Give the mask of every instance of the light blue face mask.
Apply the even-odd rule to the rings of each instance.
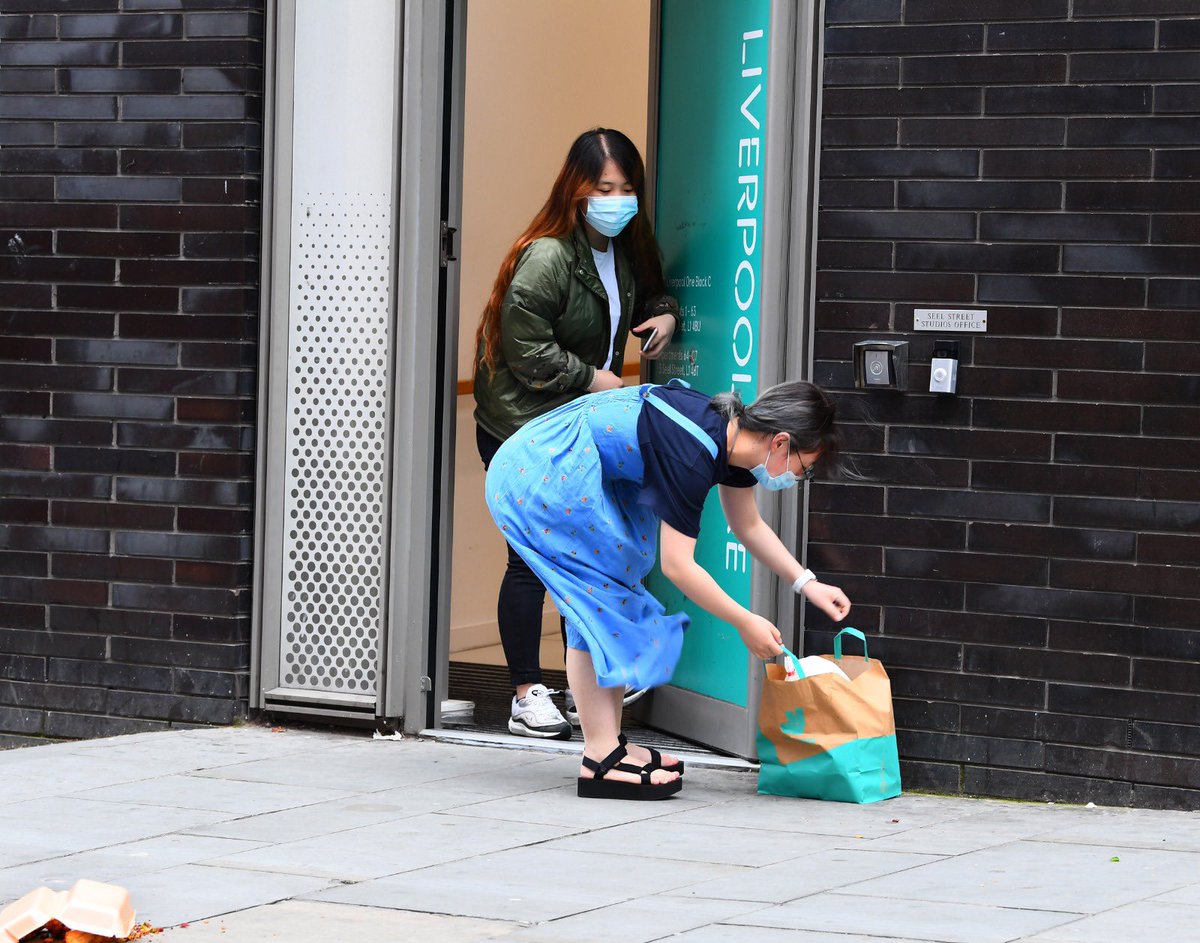
[[[618,195],[620,196],[588,197],[585,218],[590,225],[603,235],[612,238],[620,234],[638,212],[638,201],[636,195]]]
[[[758,483],[768,490],[773,491],[782,491],[796,486],[800,479],[790,470],[790,449],[788,453],[789,457],[788,466],[784,472],[776,476],[771,476],[766,467],[766,461],[769,457],[771,444],[769,440],[767,454],[762,463],[749,470]]]

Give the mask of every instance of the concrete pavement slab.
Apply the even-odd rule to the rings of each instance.
[[[970,902],[1002,907],[1094,913],[1187,885],[1200,873],[1200,854],[1042,842],[1022,841],[953,857],[885,877],[864,881],[849,888],[854,894],[936,902]]]
[[[0,902],[20,896],[32,888],[46,886],[54,890],[68,890],[81,876],[104,882],[121,884],[138,875],[254,848],[258,843],[244,841],[173,834],[80,853],[49,858],[32,863],[0,869]]]
[[[871,936],[790,929],[786,930],[773,928],[715,924],[682,933],[672,939],[671,943],[927,943],[909,938]]]
[[[673,816],[669,816],[607,828],[556,841],[552,846],[558,850],[591,853],[629,854],[641,857],[674,861],[691,861],[759,868],[829,847],[840,840],[826,836],[800,836],[772,831],[768,828],[752,829],[690,823],[687,828],[677,827]]]
[[[78,792],[69,797],[111,803],[168,806],[183,809],[207,810],[236,815],[260,814],[353,795],[355,790],[321,788],[298,784],[283,786],[276,784],[211,778],[195,774],[182,774]]]
[[[563,827],[488,821],[445,813],[435,813],[381,823],[373,826],[300,841],[270,846],[220,859],[213,863],[234,867],[276,872],[322,876],[342,881],[363,881],[529,844],[537,844],[569,834],[571,830]]]
[[[505,922],[309,901],[283,901],[193,923],[186,928],[169,930],[156,939],[166,943],[311,943],[318,941],[385,940],[400,943],[478,943],[503,939],[519,925]]]
[[[635,900],[623,902],[529,927],[522,927],[505,936],[506,943],[613,943],[648,943],[696,928],[758,909],[763,905],[734,901],[689,900],[678,897],[656,895]]]
[[[667,816],[678,810],[697,807],[703,803],[679,794],[668,801],[654,802],[620,802],[593,800],[580,800],[576,794],[576,786],[573,779],[568,785],[494,799],[477,798],[475,802],[462,805],[456,809],[457,814],[507,821],[583,827],[590,831],[631,822]]]
[[[1166,904],[1158,902],[1137,902],[1073,921],[1026,938],[1027,943],[1095,943],[1101,941],[1168,940],[1172,943],[1200,943],[1200,908],[1181,904]]]
[[[172,833],[192,827],[206,825],[228,817],[228,813],[210,810],[150,805],[121,805],[81,798],[51,797],[0,806],[0,835],[6,844],[10,841],[23,846],[37,843],[60,854],[80,852]]]
[[[1150,897],[1149,900],[1157,902],[1187,904],[1193,906],[1200,907],[1200,874],[1191,876],[1196,879],[1196,883],[1191,883],[1172,891]]]
[[[703,823],[733,827],[766,828],[782,831],[855,838],[875,838],[925,827],[938,822],[950,821],[979,810],[971,801],[943,797],[905,796],[866,805],[756,795],[752,780],[746,791],[722,804],[680,813],[677,820],[682,824]]]
[[[756,911],[726,922],[746,925],[845,933],[879,937],[899,937],[918,940],[933,940],[942,943],[1008,943],[1075,919],[1078,915],[1060,912],[988,906],[971,903],[943,903],[933,908],[923,901],[889,898],[870,898],[851,894],[827,893]]]
[[[140,921],[148,921],[159,927],[169,927],[297,897],[329,885],[328,879],[307,876],[260,872],[204,865],[184,865],[137,876],[127,886]]]
[[[463,795],[432,784],[423,784],[390,791],[385,802],[379,794],[357,795],[265,814],[245,816],[190,830],[191,834],[236,838],[272,844],[288,843],[372,826],[398,819],[461,806],[464,802]],[[477,796],[471,796],[470,802],[479,801]]]
[[[1200,816],[1193,812],[1097,808],[1075,811],[1080,824],[1042,833],[1039,840],[1071,843],[1175,851],[1200,852]]]
[[[334,888],[308,898],[468,916],[489,917],[533,923],[551,920],[678,888],[732,872],[732,866],[681,862],[664,862],[622,855],[582,855],[542,846],[487,854],[366,883]]]
[[[928,855],[869,850],[814,848],[803,856],[694,885],[674,893],[698,899],[722,899],[782,903],[815,894],[847,887],[868,878],[897,873],[938,860]]]

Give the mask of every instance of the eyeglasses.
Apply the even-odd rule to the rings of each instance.
[[[801,458],[797,454],[797,459],[801,467],[802,471],[798,478],[802,481],[812,481],[815,477],[815,464],[806,466]]]

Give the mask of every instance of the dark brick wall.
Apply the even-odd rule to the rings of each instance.
[[[870,482],[820,484],[812,490],[812,566],[845,587],[856,604],[852,622],[879,635],[872,646],[892,675],[906,785],[1001,796],[1194,809],[1200,800],[1200,266],[1200,0],[828,0],[827,15],[815,377],[876,417],[848,427],[854,454]],[[959,335],[962,361],[956,399],[927,394],[933,334],[912,332],[914,307],[986,307],[988,333]],[[914,364],[909,394],[854,393],[850,359],[853,342],[870,338],[908,339]],[[829,624],[813,616],[809,646],[827,651]]]
[[[263,35],[263,0],[3,0],[0,17],[0,747],[27,737],[95,736],[195,723],[228,723],[244,711],[248,660]]]

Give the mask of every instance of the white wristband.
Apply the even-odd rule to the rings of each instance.
[[[796,579],[792,585],[793,591],[797,594],[801,593],[804,586],[809,582],[817,579],[816,575],[809,569],[805,569],[800,576]]]

